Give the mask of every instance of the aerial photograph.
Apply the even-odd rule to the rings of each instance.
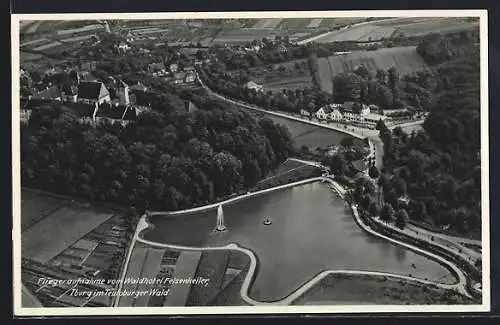
[[[19,20],[19,95],[18,117],[20,145],[19,233],[21,308],[90,307],[318,306],[481,305],[483,300],[482,234],[483,218],[482,208],[480,40],[480,17],[372,17],[181,19],[116,19],[104,20]]]

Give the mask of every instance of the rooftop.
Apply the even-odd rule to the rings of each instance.
[[[78,97],[81,98],[94,100],[98,100],[104,97],[109,95],[109,91],[106,88],[102,82],[94,81],[81,81],[78,87]]]
[[[60,91],[58,87],[59,86],[52,86],[38,93],[33,96],[34,99],[55,99],[60,97],[61,95]]]

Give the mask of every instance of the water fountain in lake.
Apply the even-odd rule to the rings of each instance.
[[[225,231],[226,229],[225,225],[224,224],[224,216],[222,206],[223,205],[219,205],[217,211],[217,222],[215,230],[218,231]]]

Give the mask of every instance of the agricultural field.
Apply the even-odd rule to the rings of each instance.
[[[332,73],[330,69],[329,59],[325,58],[318,58],[318,68],[320,83],[320,88],[325,92],[332,94],[333,90]]]
[[[294,91],[295,90],[309,88],[313,87],[313,83],[310,75],[308,76],[284,78],[280,80],[276,81],[272,81],[264,82],[263,87],[265,91],[270,91],[274,93],[280,92],[284,90],[290,90]]]
[[[286,30],[266,28],[258,29],[253,28],[249,29],[240,29],[230,30],[224,31],[220,33],[213,39],[212,44],[241,44],[255,40],[262,40],[263,38],[274,39],[277,35],[282,36],[286,34]]]
[[[152,279],[157,277],[161,269],[162,259],[166,250],[147,247],[139,243],[134,248],[130,260],[125,279],[138,279],[143,278]],[[147,306],[150,296],[143,296],[135,298],[131,296],[124,296],[120,298],[119,305],[128,307],[133,306]],[[134,291],[150,290],[157,286],[156,284],[125,283],[122,288],[123,290]]]
[[[260,19],[251,27],[259,29],[264,28],[275,28],[280,24],[281,20],[282,19],[276,18],[271,18],[267,19]]]
[[[312,19],[308,25],[305,27],[310,28],[315,28],[319,27],[323,19],[324,18],[314,18],[316,19]]]
[[[334,27],[340,25],[346,25],[358,23],[366,20],[366,18],[360,17],[338,17],[334,18],[323,18],[319,26],[321,28],[327,28]]]
[[[350,28],[343,28],[339,30],[329,33],[315,40],[316,42],[321,43],[325,43],[347,41],[368,41],[381,39],[383,37],[390,37],[395,30],[390,27],[382,27],[371,24],[365,24],[363,25],[357,26]],[[373,37],[380,37],[378,39]]]
[[[84,277],[95,279],[112,278],[118,278],[121,267],[131,235],[130,230],[122,213],[112,210],[95,209],[85,204],[31,190],[23,190],[21,197],[21,222],[23,226],[21,238],[22,270],[22,282],[46,306],[108,306],[112,303],[112,299],[102,296],[91,299],[68,295],[70,284],[63,284],[55,286],[45,286],[37,281],[40,277],[48,277],[60,279],[74,279]],[[96,289],[94,285],[83,285],[77,285],[77,289],[84,290]],[[99,284],[101,289],[111,287]]]
[[[306,59],[298,59],[276,64],[251,68],[247,70],[248,75],[251,80],[264,86],[264,91],[281,92],[283,89],[290,90],[309,88],[313,86],[311,73]],[[238,75],[240,71],[229,72],[234,76]]]
[[[21,198],[21,230],[24,231],[40,220],[61,208],[66,205],[67,205],[67,201],[52,197],[46,197],[41,199],[39,194],[29,191],[22,191]]]
[[[22,257],[45,263],[59,254],[79,239],[102,223],[112,217],[112,214],[97,211],[74,204],[63,207],[59,209],[23,232],[21,240]]]
[[[349,72],[354,70],[361,65],[365,67],[370,73],[375,74],[378,69],[386,70],[392,67],[396,67],[400,74],[410,74],[420,70],[424,70],[429,68],[420,56],[416,53],[416,47],[412,46],[404,47],[385,48],[374,51],[353,51],[352,53],[344,55],[331,56],[328,58],[329,66],[332,75]],[[326,70],[325,66],[322,67]]]
[[[442,20],[431,22],[422,22],[410,24],[403,25],[398,27],[397,31],[398,35],[402,33],[408,37],[411,36],[421,36],[430,33],[447,33],[454,32],[471,29],[479,27],[479,22],[465,22],[462,20],[456,19],[444,20],[440,19]]]
[[[451,17],[447,18],[429,17],[422,17],[412,18],[399,18],[389,19],[379,22],[374,22],[377,26],[394,28],[394,35],[398,35],[402,33],[407,37],[416,36],[421,36],[430,33],[447,33],[471,29],[478,26],[479,22],[478,20],[472,20],[468,18],[461,18]]]
[[[385,277],[379,277],[343,275],[329,275],[313,287],[293,303],[295,305],[319,305],[323,304],[334,305],[385,305],[390,304],[394,305],[415,304],[421,305],[432,304],[445,301],[448,304],[462,304],[471,303],[471,299],[466,297],[451,290],[442,289],[434,286],[426,285],[424,286],[409,282]]]
[[[282,19],[279,28],[288,29],[303,29],[308,27],[313,19],[309,18],[284,18],[286,19]]]
[[[315,40],[317,43],[325,43],[345,41],[351,41],[366,42],[387,39],[403,33],[404,36],[421,36],[430,33],[445,33],[469,29],[478,26],[478,21],[474,22],[466,18],[446,18],[424,17],[410,18],[389,18],[362,24],[356,26],[343,28],[339,30],[330,32]],[[318,27],[324,27],[329,22],[334,25],[342,24],[337,20],[331,20],[324,18]]]

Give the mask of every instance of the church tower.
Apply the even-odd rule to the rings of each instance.
[[[118,82],[117,91],[117,96],[121,105],[128,105],[130,104],[129,91],[129,87],[126,83],[121,80]]]

